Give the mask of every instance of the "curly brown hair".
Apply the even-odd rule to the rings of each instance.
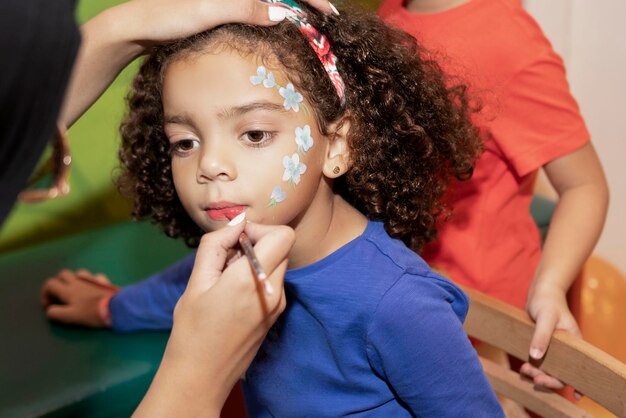
[[[189,246],[197,246],[202,232],[185,211],[175,191],[171,171],[168,140],[164,132],[161,96],[164,70],[173,60],[221,47],[231,48],[243,54],[255,54],[278,63],[312,105],[321,133],[328,135],[331,124],[346,116],[350,122],[348,141],[351,153],[351,166],[348,172],[334,183],[334,190],[369,218],[383,221],[387,232],[417,251],[436,236],[436,221],[450,212],[441,200],[451,180],[469,178],[482,146],[477,130],[470,122],[471,109],[464,84],[448,81],[438,65],[410,35],[388,26],[373,14],[355,10],[342,10],[341,16],[325,15],[304,5],[312,25],[327,36],[338,59],[338,69],[346,84],[346,103],[343,107],[330,80],[308,42],[293,24],[286,22],[270,27],[230,24],[166,45],[155,47],[146,58],[135,79],[129,98],[129,113],[121,125],[122,143],[120,154],[123,172],[119,180],[120,191],[134,198],[133,216],[137,218],[151,217],[171,237],[182,237]]]

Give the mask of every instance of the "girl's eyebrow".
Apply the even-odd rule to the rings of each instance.
[[[218,114],[218,117],[223,118],[231,118],[238,117],[242,116],[247,113],[258,110],[263,110],[275,112],[287,113],[283,105],[267,101],[260,101],[258,102],[253,102],[242,105],[229,108],[222,111]]]
[[[193,123],[191,118],[186,114],[180,114],[176,115],[165,115],[164,118],[164,125],[167,124],[175,124],[193,126]]]
[[[262,101],[258,102],[253,102],[238,106],[233,107],[220,111],[217,116],[222,119],[228,119],[242,116],[247,113],[258,110],[264,110],[274,112],[287,113],[283,105],[267,101]],[[194,126],[193,119],[185,113],[181,114],[173,115],[164,115],[164,125],[171,124]]]

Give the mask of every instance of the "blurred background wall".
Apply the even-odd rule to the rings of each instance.
[[[577,99],[592,136],[592,140],[603,164],[610,188],[611,198],[607,220],[602,236],[594,252],[618,267],[622,272],[626,272],[626,65],[626,26],[623,21],[626,14],[626,3],[622,0],[605,0],[598,2],[582,0],[524,0],[524,6],[537,20],[557,51],[563,56],[568,72],[568,77],[574,95]],[[553,195],[544,177],[539,180],[538,191],[549,196]]]

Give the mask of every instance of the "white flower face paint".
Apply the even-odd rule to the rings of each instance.
[[[300,162],[299,154],[295,153],[291,157],[287,156],[283,157],[283,165],[285,169],[282,179],[283,181],[287,181],[293,185],[297,185],[300,181],[300,177],[306,170],[306,165]]]
[[[250,82],[254,85],[258,85],[260,84],[265,80],[266,76],[266,68],[263,66],[259,66],[257,69],[257,73],[255,76],[251,76],[250,78]]]
[[[275,78],[274,74],[270,71],[268,72],[264,66],[259,66],[257,69],[257,74],[250,77],[250,82],[254,85],[258,85],[262,83],[265,88],[272,88],[276,86]]]
[[[306,108],[303,103],[303,95],[296,91],[292,83],[288,83],[286,87],[283,87],[277,84],[273,73],[269,71],[263,66],[258,66],[256,75],[250,77],[250,81],[254,86],[262,84],[266,88],[278,88],[280,94],[284,99],[283,105],[286,111],[291,109],[298,113],[300,106],[302,106],[306,112]]]
[[[284,98],[283,107],[287,110],[293,110],[298,113],[301,105],[304,110],[308,114],[306,107],[303,102],[304,99],[302,94],[296,91],[292,83],[288,83],[285,88],[276,83],[274,74],[263,66],[257,66],[256,75],[250,76],[250,82],[256,86],[261,84],[266,88],[277,88],[280,95]],[[297,185],[301,181],[301,176],[306,170],[306,165],[300,161],[300,156],[296,153],[291,156],[283,156],[283,165],[285,169],[282,180],[287,181],[293,186]],[[312,148],[314,142],[311,136],[311,130],[309,124],[302,127],[297,127],[295,131],[295,141],[298,146],[297,153],[305,153]],[[275,186],[272,191],[270,198],[269,207],[274,207],[279,203],[285,200],[287,195],[280,186]]]
[[[280,87],[279,89],[279,93],[284,99],[283,105],[286,111],[292,109],[296,112],[300,111],[299,110],[299,105],[303,100],[303,95],[296,91],[292,83],[288,83],[286,88]]]
[[[263,86],[266,88],[271,88],[275,86],[276,86],[276,84],[274,76],[272,72],[270,72],[266,75],[268,76],[263,80]]]
[[[309,125],[305,125],[303,128],[297,127],[295,130],[295,141],[298,146],[298,152],[303,153],[307,152],[313,145],[314,142],[311,136],[311,130]]]
[[[279,203],[285,200],[287,195],[285,191],[284,192],[280,186],[275,186],[271,194],[270,199],[270,203],[267,205],[270,207],[274,207]]]

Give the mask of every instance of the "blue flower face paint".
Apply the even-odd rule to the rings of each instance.
[[[300,160],[299,154],[304,154],[312,148],[314,142],[311,133],[311,129],[308,124],[301,127],[297,127],[295,131],[295,140],[297,147],[297,152],[291,156],[283,156],[283,162],[284,172],[282,178],[283,181],[287,181],[292,187],[298,184],[307,167]],[[304,98],[302,94],[296,91],[294,85],[290,83],[283,87],[276,83],[275,75],[264,66],[258,66],[255,75],[249,77],[249,79],[253,86],[262,86],[266,88],[277,88],[280,95],[284,99],[283,106],[286,111],[292,110],[297,113],[301,106],[306,110],[303,102]],[[270,196],[269,207],[274,207],[279,203],[286,199],[286,194],[280,186],[275,186]]]
[[[309,125],[305,125],[303,128],[297,127],[295,131],[295,141],[298,146],[298,153],[306,153],[313,145],[313,139],[311,136],[311,130]]]
[[[276,83],[274,74],[263,66],[259,66],[257,69],[256,74],[250,77],[250,82],[254,85],[262,85],[266,88],[277,88],[280,95],[284,98],[283,105],[285,110],[293,110],[294,112],[298,112],[301,106],[306,112],[306,108],[303,102],[304,99],[302,94],[296,91],[292,83],[288,83],[286,87],[283,87]]]
[[[282,179],[284,181],[288,181],[291,185],[295,186],[300,182],[300,178],[302,174],[306,172],[307,166],[301,162],[298,154],[294,153],[291,157],[287,156],[283,157],[283,165],[285,169]]]
[[[271,194],[270,199],[269,207],[274,207],[279,203],[285,200],[287,196],[286,192],[282,190],[283,189],[279,186],[275,186]]]
[[[280,87],[279,89],[279,93],[284,99],[283,107],[287,110],[292,109],[296,112],[300,111],[299,110],[299,105],[303,100],[303,96],[298,92],[296,92],[292,83],[288,83],[286,88]]]

